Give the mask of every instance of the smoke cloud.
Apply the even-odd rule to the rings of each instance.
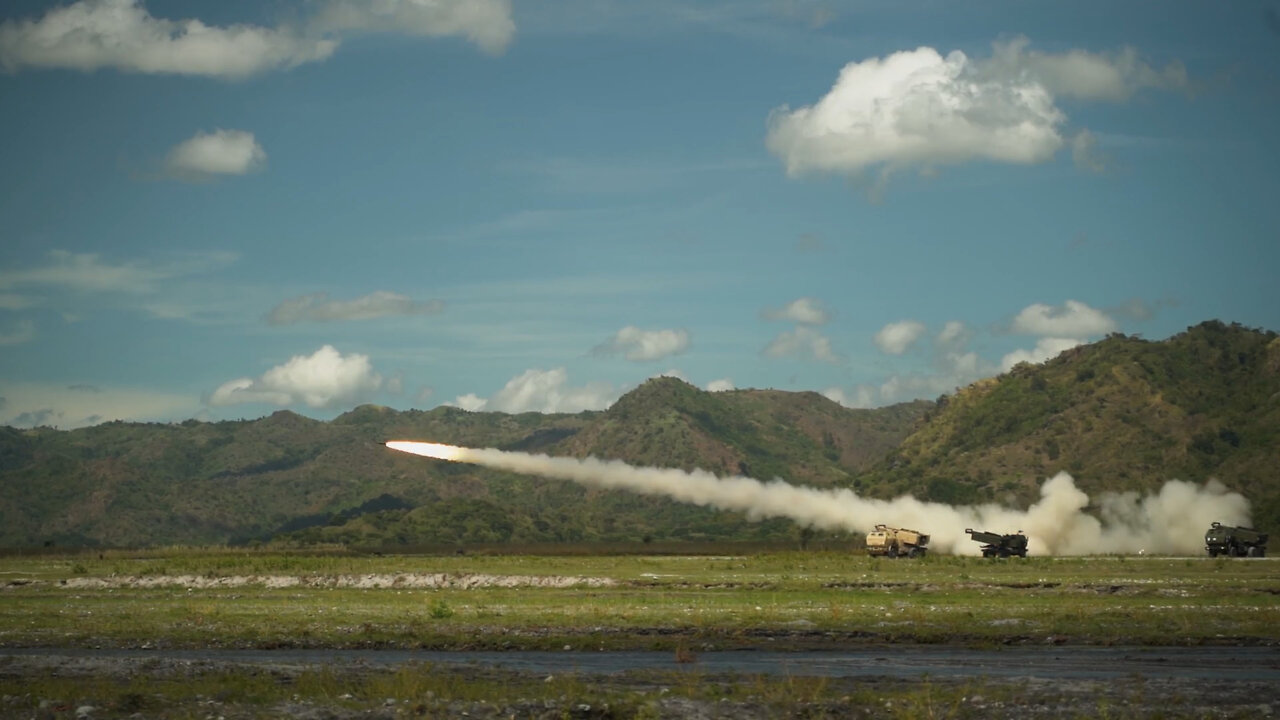
[[[1097,516],[1085,512],[1091,501],[1064,471],[1042,484],[1040,500],[1024,511],[998,505],[952,506],[904,496],[889,500],[863,498],[846,489],[828,490],[795,486],[778,479],[766,482],[742,476],[720,477],[708,472],[633,466],[617,460],[579,459],[409,441],[391,441],[387,447],[427,457],[576,482],[586,486],[626,490],[724,510],[738,511],[755,520],[781,516],[813,528],[865,532],[878,523],[915,529],[931,535],[930,548],[940,552],[976,556],[981,547],[964,532],[966,528],[1001,533],[1026,532],[1032,555],[1077,555],[1143,552],[1153,554],[1190,555],[1203,552],[1203,533],[1214,520],[1229,525],[1248,525],[1249,507],[1247,499],[1213,479],[1202,486],[1179,480],[1168,481],[1157,493],[1105,493],[1098,497]]]

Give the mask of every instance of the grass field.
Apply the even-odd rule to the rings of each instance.
[[[1119,683],[862,679],[739,675],[710,678],[683,660],[705,651],[743,648],[777,650],[833,649],[901,643],[932,643],[992,648],[1008,645],[1280,645],[1280,564],[1272,560],[1140,557],[986,559],[937,556],[892,560],[839,551],[735,553],[730,547],[715,555],[508,555],[500,554],[380,555],[331,550],[172,548],[156,550],[0,556],[0,648],[39,648],[37,655],[0,660],[0,716],[61,718],[459,717],[484,718],[638,717],[767,718],[779,717],[1010,718],[1042,713],[1064,717],[1252,717],[1278,699],[1266,682],[1156,684],[1134,677]],[[672,653],[671,670],[606,678],[566,674],[545,677],[410,663],[399,667],[268,668],[139,660],[57,660],[58,651],[82,648],[319,648],[657,650]]]
[[[176,548],[143,552],[116,552],[0,557],[0,645],[12,647],[285,647],[481,649],[701,649],[845,647],[850,643],[914,642],[982,645],[1030,643],[1169,645],[1274,643],[1280,640],[1280,564],[1272,560],[1140,557],[1038,558],[1004,560],[952,557],[890,560],[832,551],[706,556],[524,556],[520,555],[358,556],[345,553]]]

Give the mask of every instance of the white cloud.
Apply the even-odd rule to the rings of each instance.
[[[215,175],[242,175],[263,168],[267,155],[252,133],[241,130],[216,129],[212,133],[197,132],[194,136],[172,148],[167,157],[166,167],[173,176],[199,178]]]
[[[29,320],[20,320],[12,332],[0,331],[0,346],[9,346],[23,344],[28,342],[34,338],[35,334],[35,327],[33,322]]]
[[[490,54],[501,54],[508,46],[516,31],[510,0],[329,0],[313,22],[321,30],[386,32],[429,37],[463,36]]]
[[[1002,358],[1000,366],[1002,372],[1006,372],[1021,362],[1040,363],[1053,358],[1068,349],[1084,344],[1082,340],[1067,338],[1043,337],[1038,340],[1035,348],[1029,350],[1021,349],[1008,353]]]
[[[799,326],[792,331],[783,331],[763,350],[763,354],[769,357],[791,357],[812,358],[823,362],[838,363],[842,358],[832,350],[829,339],[811,327]]]
[[[337,46],[337,40],[302,35],[288,29],[274,29],[251,25],[209,26],[197,19],[172,20],[152,17],[140,0],[81,0],[72,4],[53,8],[38,20],[9,20],[0,25],[0,66],[10,71],[25,67],[74,69],[84,71],[112,68],[128,72],[183,74],[239,79],[266,70],[291,67],[329,57]]]
[[[329,300],[327,293],[321,292],[302,296],[284,301],[271,310],[267,317],[267,322],[272,325],[286,325],[309,321],[319,322],[373,319],[390,316],[437,314],[445,308],[441,300],[415,301],[404,295],[387,291],[376,291],[368,295],[347,301]]]
[[[581,387],[569,387],[567,371],[563,367],[550,370],[530,369],[507,382],[504,387],[490,398],[482,398],[472,393],[457,397],[453,404],[463,409],[473,411],[568,413],[605,409],[617,399],[619,392],[607,383],[594,383]]]
[[[211,406],[247,403],[264,403],[281,407],[302,403],[314,408],[328,407],[340,403],[353,403],[363,399],[381,387],[383,379],[373,368],[367,356],[354,353],[344,356],[332,346],[325,345],[310,356],[295,356],[285,363],[269,370],[257,379],[243,378],[228,381],[214,391],[208,400]]]
[[[941,349],[934,359],[932,370],[928,372],[892,375],[878,384],[862,384],[849,389],[839,388],[830,388],[822,393],[844,406],[859,408],[875,407],[922,398],[932,398],[954,391],[984,377],[989,377],[997,372],[997,368],[982,360],[976,353],[964,350],[957,344],[951,350]]]
[[[925,326],[920,322],[908,320],[888,324],[875,334],[874,339],[875,344],[885,353],[895,355],[900,355],[907,351],[925,331]]]
[[[736,389],[732,380],[728,378],[723,378],[710,381],[705,388],[708,392],[722,392]]]
[[[948,348],[963,347],[967,344],[969,337],[969,331],[965,324],[959,321],[948,321],[942,330],[935,339],[935,344],[941,348]]]
[[[487,405],[487,400],[478,396],[473,393],[469,393],[461,396],[458,396],[453,404],[462,409],[473,412],[483,411]]]
[[[163,421],[191,417],[200,409],[196,397],[132,388],[98,387],[81,384],[23,383],[5,383],[0,390],[5,401],[0,407],[0,424],[18,427],[50,426],[66,429],[88,426],[112,420],[139,421]]]
[[[1140,60],[1135,49],[1128,47],[1114,53],[1096,53],[1075,49],[1057,55],[1028,50],[1030,42],[1025,36],[1018,36],[1008,41],[993,43],[993,56],[983,69],[987,74],[1006,77],[1023,74],[1033,77],[1055,96],[1098,101],[1123,101],[1144,88],[1172,90],[1188,88],[1189,82],[1185,68],[1180,62],[1171,62],[1160,71]]]
[[[873,389],[867,386],[859,386],[848,390],[838,387],[833,387],[823,390],[821,394],[831,400],[843,406],[853,408],[869,408],[878,405]]]
[[[975,160],[1028,164],[1049,160],[1063,144],[1059,128],[1066,119],[1044,87],[1026,77],[982,78],[964,53],[956,51],[944,57],[931,47],[921,48],[845,65],[831,91],[814,105],[792,110],[784,105],[771,112],[766,143],[769,149],[784,161],[789,176],[818,171],[855,174],[869,167],[883,166],[886,172],[901,167],[960,163]]]
[[[761,314],[765,318],[771,320],[785,320],[795,322],[800,324],[821,325],[829,322],[830,316],[820,300],[807,297],[801,297],[778,309],[767,309]]]
[[[621,354],[628,360],[639,362],[656,360],[685,352],[690,344],[689,332],[682,329],[667,329],[647,331],[633,326],[627,326],[618,331],[612,339],[593,348],[592,355],[609,356]]]
[[[1169,89],[1187,87],[1186,71],[1176,62],[1159,71],[1139,60],[1135,51],[1127,48],[1117,53],[1097,54],[1075,49],[1059,55],[1027,50],[1028,41],[1022,37],[995,45],[990,59],[973,59],[958,50],[944,56],[932,47],[922,47],[845,65],[830,91],[815,104],[793,110],[784,105],[770,113],[766,143],[793,177],[810,171],[857,174],[869,168],[880,168],[882,180],[896,170],[913,166],[930,172],[940,165],[982,160],[1016,164],[1048,162],[1065,143],[1061,130],[1067,118],[1057,104],[1057,98],[1122,101],[1143,88]],[[1089,167],[1092,134],[1075,135],[1078,161]]]
[[[1076,300],[1067,300],[1064,306],[1055,308],[1044,304],[1033,304],[1025,308],[1013,319],[1011,332],[1042,336],[1073,337],[1088,337],[1102,335],[1116,330],[1116,323],[1105,313]]]

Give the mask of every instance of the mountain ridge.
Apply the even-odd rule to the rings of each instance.
[[[1160,342],[1116,334],[1035,365],[1024,364],[941,397],[868,410],[848,409],[816,393],[747,389],[710,393],[673,378],[652,378],[605,410],[573,414],[475,413],[451,407],[403,411],[363,404],[326,423],[283,410],[256,420],[159,424],[113,422],[75,430],[0,428],[1,546],[214,544],[281,539],[372,545],[487,542],[637,541],[643,539],[793,539],[800,529],[785,520],[754,521],[746,516],[653,498],[406,456],[386,450],[385,440],[408,439],[691,469],[853,491],[882,499],[906,493],[946,503],[1000,502],[1024,507],[1035,500],[1042,480],[1065,469],[1084,491],[1150,492],[1174,477],[1201,483],[1213,477],[1252,500],[1255,526],[1275,527],[1280,514],[1280,340],[1274,332],[1208,321]]]

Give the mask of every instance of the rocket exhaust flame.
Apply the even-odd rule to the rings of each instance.
[[[465,448],[443,444],[407,441],[390,441],[385,444],[388,448],[432,458],[453,461],[460,461],[459,457]]]
[[[1031,554],[1072,555],[1110,553],[1201,554],[1204,530],[1215,520],[1230,525],[1249,525],[1248,500],[1212,479],[1203,486],[1171,479],[1156,493],[1104,493],[1098,497],[1098,518],[1084,512],[1091,501],[1064,471],[1042,483],[1040,500],[1024,511],[998,505],[952,506],[903,496],[890,500],[863,498],[846,489],[821,489],[792,485],[779,479],[766,482],[743,476],[720,477],[705,471],[632,466],[617,460],[582,459],[409,441],[386,442],[388,448],[427,457],[574,482],[587,486],[626,490],[719,509],[743,512],[750,518],[784,517],[815,528],[862,532],[880,523],[917,529],[932,535],[931,547],[937,551],[977,555],[980,547],[965,535],[964,528],[978,528],[1003,533],[1025,531]]]

